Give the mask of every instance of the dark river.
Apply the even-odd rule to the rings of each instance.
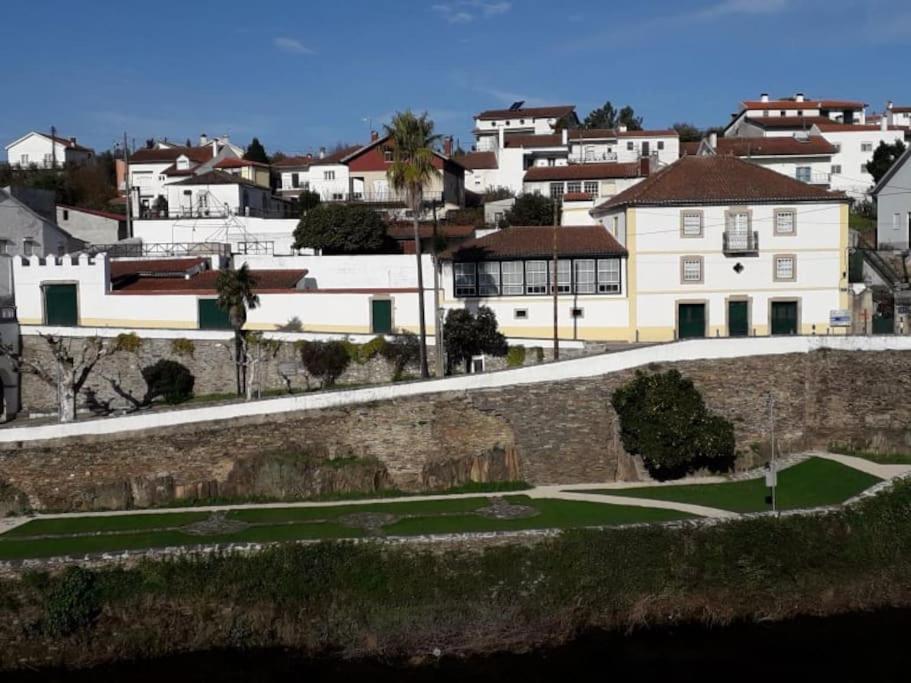
[[[503,655],[460,660],[444,656],[427,666],[412,669],[397,662],[308,660],[283,651],[215,652],[138,662],[82,671],[48,671],[0,675],[2,683],[24,681],[74,683],[124,682],[129,683],[216,683],[311,681],[405,682],[494,681],[525,683],[540,681],[568,683],[574,680],[658,681],[665,683],[684,681],[775,682],[797,680],[807,683],[838,681],[911,681],[911,610],[891,610],[821,619],[804,619],[772,624],[747,624],[724,628],[686,627],[639,632],[626,636],[591,633],[561,648],[521,655]]]

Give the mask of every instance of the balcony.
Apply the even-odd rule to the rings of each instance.
[[[615,162],[618,160],[618,156],[616,152],[601,152],[599,153],[580,153],[570,154],[568,158],[570,163],[576,164],[595,163]]]
[[[347,193],[337,192],[325,192],[322,198],[322,202],[361,203],[382,205],[405,206],[407,197],[405,193],[394,191],[386,192],[351,192]],[[424,202],[439,202],[443,199],[442,192],[424,192]]]
[[[726,230],[723,234],[723,252],[727,255],[754,255],[758,253],[759,249],[759,241],[758,232],[754,231],[742,233],[734,233]]]

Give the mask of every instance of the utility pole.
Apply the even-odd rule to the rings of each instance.
[[[55,169],[57,168],[56,153],[56,128],[52,124],[51,128],[52,148],[52,168]]]
[[[432,257],[434,276],[434,308],[435,314],[434,318],[435,330],[435,374],[437,378],[442,378],[444,375],[443,355],[444,357],[442,319],[442,313],[440,303],[439,263],[438,259],[437,248],[438,220],[436,206],[436,200],[433,200],[433,224],[432,247]]]
[[[123,140],[124,181],[125,196],[126,198],[126,234],[129,239],[133,236],[132,215],[132,195],[129,172],[129,165],[128,142],[127,133],[124,131]]]
[[[776,497],[777,481],[777,470],[776,453],[775,432],[774,397],[770,392],[768,396],[770,440],[771,454],[769,466],[769,472],[767,476],[767,482],[771,490],[771,503],[773,512],[777,512],[777,501]]]
[[[553,356],[554,360],[559,360],[558,306],[558,278],[557,274],[558,264],[558,235],[557,235],[559,220],[559,199],[555,197],[554,202],[553,231],[553,251],[552,274],[553,308]]]

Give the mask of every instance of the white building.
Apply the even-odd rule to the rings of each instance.
[[[911,129],[911,106],[896,106],[893,102],[889,101],[886,107],[886,116],[888,125],[906,129]]]
[[[62,167],[68,164],[80,164],[89,162],[96,156],[92,149],[79,145],[75,137],[66,138],[49,134],[32,131],[6,146],[8,164],[13,167],[20,168],[49,168]]]
[[[503,148],[503,136],[507,133],[517,133],[533,135],[545,135],[554,133],[558,127],[573,128],[580,124],[573,105],[564,105],[541,107],[524,107],[524,102],[516,102],[509,109],[489,110],[480,113],[474,117],[474,133],[476,140],[476,150],[480,152],[493,151],[498,148]]]
[[[309,190],[309,169],[313,159],[312,155],[288,157],[273,163],[272,167],[276,172],[278,178],[277,191],[280,196],[291,198],[296,198],[303,192]]]
[[[866,121],[866,103],[854,100],[814,99],[805,97],[803,93],[798,92],[792,97],[770,99],[768,93],[763,93],[758,100],[746,100],[741,102],[738,113],[733,114],[728,128],[738,128],[745,123],[779,118],[823,118],[830,121],[848,124],[864,125]]]
[[[872,193],[877,205],[877,244],[879,248],[892,248],[904,250],[911,248],[911,148],[909,148],[895,162],[878,183]]]
[[[112,244],[131,236],[127,233],[127,223],[125,215],[116,213],[57,204],[56,208],[57,224],[75,238],[91,245],[96,244],[101,245]]]
[[[732,156],[687,156],[597,207],[593,213],[628,250],[627,273],[631,303],[627,337],[647,341],[661,341],[675,338],[779,334],[840,334],[847,329],[832,325],[833,313],[851,308],[847,278],[849,198],[802,182]]]
[[[905,139],[903,129],[888,126],[886,118],[882,120],[879,126],[849,125],[828,122],[815,124],[811,134],[821,134],[836,147],[837,151],[833,156],[830,185],[832,189],[844,191],[856,198],[867,196],[874,184],[873,176],[867,171],[866,166],[872,159],[876,149],[881,143],[892,144]]]
[[[679,135],[676,130],[630,130],[621,125],[616,129],[575,129],[568,131],[569,145],[569,154],[568,158],[570,163],[634,162],[643,157],[655,157],[661,166],[672,163],[679,157],[680,150]]]

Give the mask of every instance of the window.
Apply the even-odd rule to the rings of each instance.
[[[68,210],[64,209],[62,212],[64,222],[69,220],[69,214]]]
[[[585,181],[584,186],[584,192],[589,195],[593,197],[597,197],[599,184],[597,181]]]
[[[559,199],[563,196],[564,192],[564,185],[561,181],[560,183],[550,183],[550,197],[553,199]]]
[[[841,143],[833,143],[833,147],[835,148],[835,152],[838,153],[841,151]]]
[[[811,178],[811,167],[807,166],[797,166],[796,169],[796,179],[803,182],[810,182]]]
[[[524,294],[523,262],[519,261],[508,261],[501,263],[501,286],[503,295],[520,295]]]
[[[324,180],[335,180],[335,171],[324,171]]]
[[[703,237],[703,213],[700,211],[683,211],[681,214],[681,237]]]
[[[570,314],[572,318],[584,318],[584,309],[579,307],[574,307],[570,309]]]
[[[869,173],[866,162],[865,164],[861,164],[860,169],[860,174]]]
[[[681,280],[682,284],[694,284],[703,282],[703,259],[699,256],[685,256],[681,258]]]
[[[581,294],[591,294],[595,293],[596,283],[595,259],[574,260],[574,270],[575,292]]]
[[[582,185],[581,181],[571,181],[567,183],[567,193],[580,193],[582,190]]]
[[[0,255],[6,255],[10,254],[11,242],[12,241],[0,239]]]
[[[833,164],[831,167],[831,173],[834,174],[841,174],[842,172],[842,166],[839,164]]]
[[[864,152],[872,152],[873,150],[873,144],[869,142],[863,142],[865,143],[861,143],[861,151]]]
[[[474,263],[454,263],[455,293],[456,296],[476,296],[476,275]]]
[[[897,212],[893,214],[892,228],[898,230],[901,226],[901,213]]]
[[[525,271],[526,279],[525,289],[527,294],[547,294],[547,280],[548,270],[546,261],[527,261],[525,264]]]
[[[783,110],[779,112],[780,117],[782,117],[786,116],[786,112]]]
[[[37,244],[34,240],[28,239],[23,240],[23,256],[29,257],[33,255]]]
[[[597,271],[598,293],[620,293],[620,259],[599,259],[597,263]]]
[[[774,281],[794,281],[796,278],[796,256],[792,255],[776,255],[774,258]]]
[[[23,166],[27,166],[29,163],[29,155],[27,154],[24,154],[20,155],[20,164]]]
[[[632,141],[628,141],[627,144],[627,150],[629,151],[633,151],[634,149],[634,142]]]
[[[45,153],[47,154],[44,154],[44,164],[45,168],[50,168],[53,162],[53,155],[49,153]]]
[[[664,150],[665,145],[664,141],[658,141],[657,144],[657,149],[660,150]]]
[[[775,211],[775,235],[794,235],[796,230],[796,212],[792,209],[780,209]]]
[[[596,154],[594,146],[586,146],[584,149],[584,161],[593,161],[595,158],[595,154]]]
[[[384,161],[387,162],[392,162],[393,160],[393,150],[389,148],[384,148]]]
[[[481,296],[496,296],[500,294],[500,262],[482,262],[478,264],[478,291]]]
[[[571,292],[572,288],[571,272],[571,261],[562,259],[557,261],[557,292],[562,294]],[[551,270],[549,274],[548,289],[552,294],[553,289],[552,284],[553,275]],[[548,264],[552,269],[552,262]]]
[[[528,309],[514,309],[514,319],[524,320],[528,319]]]
[[[523,125],[525,124],[525,120],[524,119],[520,119],[519,123],[521,124],[519,125]]]
[[[299,180],[299,173],[292,173],[291,176],[291,187],[294,188],[298,188],[300,187]]]

